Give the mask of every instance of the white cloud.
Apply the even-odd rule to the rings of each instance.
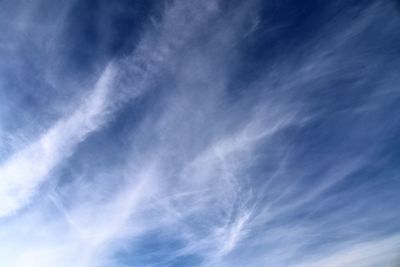
[[[124,103],[142,94],[155,71],[161,68],[160,64],[170,55],[172,49],[177,49],[199,25],[206,13],[197,12],[191,20],[182,20],[186,12],[194,12],[187,4],[179,3],[167,10],[160,32],[150,30],[143,38],[134,54],[121,61],[111,63],[107,67],[90,95],[86,97],[73,113],[60,119],[37,140],[32,142],[24,148],[16,152],[0,166],[0,175],[5,178],[1,179],[0,194],[0,218],[14,213],[22,206],[27,204],[39,185],[46,180],[51,171],[55,169],[60,162],[68,157],[74,151],[76,146],[90,134],[103,126],[111,114]],[[160,35],[160,40],[154,39],[156,33]],[[202,9],[201,5],[195,6]]]
[[[339,47],[323,49],[310,56],[293,71],[285,62],[277,65],[256,83],[247,85],[249,92],[258,92],[253,95],[244,94],[233,100],[228,97],[231,57],[232,40],[257,32],[261,25],[250,25],[252,31],[236,29],[253,6],[235,10],[242,15],[231,20],[223,16],[213,20],[219,9],[218,1],[178,1],[166,9],[162,22],[147,30],[132,55],[109,64],[93,90],[71,114],[65,115],[36,140],[14,154],[0,166],[0,258],[0,266],[31,267],[88,267],[123,266],[124,251],[135,260],[146,254],[147,246],[141,247],[144,238],[151,243],[153,235],[168,244],[162,248],[154,247],[149,256],[162,255],[160,262],[143,263],[138,260],[128,266],[165,266],[182,256],[196,256],[202,260],[201,266],[280,266],[311,267],[316,266],[339,267],[345,266],[374,267],[391,263],[399,246],[399,236],[370,238],[380,232],[368,232],[358,225],[357,216],[364,218],[368,212],[359,202],[349,205],[349,197],[326,196],[331,190],[345,182],[356,172],[365,167],[371,155],[365,154],[350,159],[346,157],[324,162],[318,158],[309,166],[298,166],[296,160],[302,161],[293,149],[292,131],[299,130],[321,114],[308,114],[302,99],[293,101],[284,95],[289,92],[320,89],[321,81],[331,80],[337,58],[330,54]],[[163,97],[143,107],[143,118],[134,129],[126,130],[122,150],[124,161],[102,167],[86,165],[78,172],[69,173],[68,182],[47,189],[29,209],[14,216],[7,217],[31,202],[41,185],[71,156],[82,141],[95,131],[100,131],[119,109],[133,99],[147,92],[153,82],[161,85]],[[215,37],[206,38],[200,30],[211,22],[216,24]],[[158,75],[164,70],[172,77],[162,82]],[[330,213],[312,216],[322,208],[332,209]],[[199,35],[206,40],[200,44],[191,43]],[[169,246],[168,241],[176,241],[177,245]],[[284,96],[274,94],[278,88]],[[333,239],[332,234],[343,234]]]
[[[318,266],[335,267],[346,267],[346,266],[363,267],[394,266],[396,260],[398,260],[398,253],[400,246],[400,236],[393,236],[379,239],[356,242],[351,242],[354,244],[350,244],[341,248],[324,257],[317,255],[321,258],[314,258],[311,256],[307,258],[311,258],[304,263],[292,265],[296,267],[314,267]]]
[[[28,203],[39,185],[46,179],[49,174],[62,160],[66,158],[73,152],[74,148],[92,132],[96,130],[103,125],[106,119],[108,94],[110,93],[110,83],[113,77],[113,67],[109,66],[97,83],[93,92],[74,112],[72,115],[61,119],[51,128],[36,141],[33,142],[23,149],[14,154],[0,166],[0,174],[2,178],[0,181],[0,218],[12,214],[22,206]]]

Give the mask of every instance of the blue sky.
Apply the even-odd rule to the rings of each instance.
[[[400,4],[396,1],[345,1],[177,0],[173,1],[83,0],[2,0],[0,7],[0,267],[147,267],[172,266],[226,267],[237,266],[262,267],[396,267],[400,259],[400,140],[400,33]]]

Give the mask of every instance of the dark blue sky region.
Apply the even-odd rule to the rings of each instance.
[[[125,0],[36,0],[2,0],[0,7],[0,267],[185,267],[189,266],[210,267],[248,266],[253,267],[397,267],[400,261],[400,140],[400,5],[399,1],[232,0],[129,1]]]

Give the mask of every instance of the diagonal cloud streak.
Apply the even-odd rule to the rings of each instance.
[[[160,66],[172,52],[182,45],[191,33],[201,23],[202,15],[196,14],[192,21],[181,21],[181,17],[185,17],[184,12],[190,12],[187,4],[178,4],[168,10],[160,29],[161,40],[153,41],[154,32],[150,32],[138,46],[134,54],[120,62],[109,64],[95,86],[93,91],[71,115],[61,119],[38,139],[13,155],[4,163],[0,167],[1,182],[0,189],[0,218],[14,213],[21,207],[27,204],[38,187],[57,166],[60,162],[73,152],[76,146],[81,142],[91,133],[101,128],[106,122],[109,116],[120,106],[125,102],[140,95],[145,89],[148,82]]]

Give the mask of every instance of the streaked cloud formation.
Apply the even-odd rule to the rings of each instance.
[[[317,3],[310,0],[301,5],[295,1],[276,2],[254,1],[99,1],[95,0],[54,2],[46,0],[32,2],[7,0],[0,3],[0,28],[4,33],[0,40],[0,151],[0,266],[30,267],[175,266],[229,266],[356,267],[395,266],[400,256],[400,216],[396,209],[399,198],[398,151],[400,79],[398,75],[400,14],[395,1]]]

